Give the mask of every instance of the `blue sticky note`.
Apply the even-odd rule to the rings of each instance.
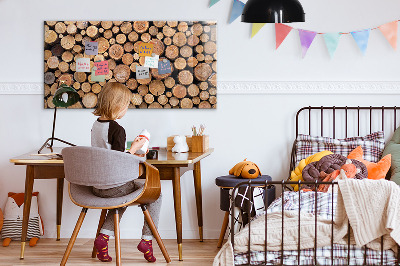
[[[85,44],[85,54],[88,55],[97,55],[98,53],[98,42],[93,42],[87,41]]]
[[[158,74],[162,75],[163,74],[167,74],[171,73],[171,65],[169,60],[165,59],[158,62]]]

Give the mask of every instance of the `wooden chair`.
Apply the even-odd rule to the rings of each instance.
[[[153,202],[158,199],[161,191],[160,179],[158,170],[153,166],[143,161],[138,157],[122,152],[92,147],[75,147],[63,148],[62,153],[64,164],[65,179],[69,181],[69,192],[70,198],[74,204],[83,207],[63,257],[60,265],[65,265],[70,254],[88,209],[102,209],[96,236],[97,237],[102,226],[105,220],[106,214],[108,209],[117,209],[114,218],[116,265],[121,265],[120,233],[118,208],[131,205],[139,205],[142,209],[145,219],[149,226],[156,240],[167,263],[171,261],[169,256],[152,219],[145,205]],[[134,176],[141,176],[146,178],[138,181],[144,181],[144,187],[126,196],[115,198],[103,198],[95,196],[91,190],[91,186],[111,185],[115,185],[119,183],[128,182]],[[96,257],[96,251],[93,247],[92,258]],[[138,170],[138,160],[141,162]]]

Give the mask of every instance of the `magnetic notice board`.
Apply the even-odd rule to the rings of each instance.
[[[75,88],[81,97],[79,102],[70,108],[94,108],[97,103],[97,96],[106,82],[111,81],[117,81],[126,85],[132,91],[132,98],[130,108],[187,108],[211,109],[217,107],[217,34],[215,21],[44,21],[44,108],[54,108],[52,101],[53,96],[61,81]],[[97,72],[99,64],[106,65],[107,74]],[[145,48],[152,47],[151,54],[144,56]],[[88,64],[86,70],[81,69],[83,59]],[[145,70],[152,62],[153,66]]]

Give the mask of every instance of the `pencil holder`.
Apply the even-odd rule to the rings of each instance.
[[[192,136],[191,147],[192,148],[191,151],[194,152],[204,152],[208,150],[209,148],[209,136],[207,135],[203,135],[201,136]]]

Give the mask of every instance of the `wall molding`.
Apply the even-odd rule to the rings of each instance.
[[[400,81],[315,81],[259,81],[255,82],[251,81],[218,81],[218,94],[225,95],[267,94],[400,94]],[[39,95],[43,94],[43,83],[0,83],[0,95]]]

